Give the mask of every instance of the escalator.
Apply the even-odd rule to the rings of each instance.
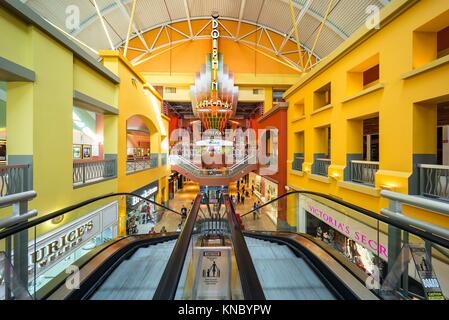
[[[126,260],[121,263],[101,285],[90,298],[92,300],[148,300],[153,296],[163,272],[166,266],[171,253],[174,247],[176,240],[169,240],[169,241],[147,246],[148,247],[141,247]]]
[[[367,267],[363,268],[340,250],[336,241],[330,242],[330,231],[321,236],[294,232],[290,230],[280,231],[277,225],[272,229],[256,230],[258,221],[252,211],[240,215],[229,195],[223,194],[215,206],[211,207],[207,198],[205,204],[200,203],[206,195],[199,193],[194,201],[186,219],[172,209],[165,207],[166,213],[158,223],[164,224],[162,233],[133,235],[112,239],[94,248],[73,263],[80,271],[71,275],[65,271],[61,272],[45,285],[33,292],[29,288],[30,296],[35,299],[64,300],[266,300],[374,300],[392,297],[390,290],[388,295],[382,293],[383,286],[369,286],[374,275]],[[364,210],[324,195],[304,193],[323,204],[333,205],[348,216],[357,215],[358,221],[377,227],[378,250],[377,256],[365,251],[366,257],[374,257],[371,261],[380,267],[386,261],[381,261],[379,248],[385,234],[395,228],[406,231],[410,242],[421,240],[430,241],[440,249],[432,254],[439,267],[444,260],[439,252],[445,252],[448,246],[443,240],[409,225],[401,225],[393,221],[388,221]],[[88,204],[103,200],[108,196],[89,201],[21,225],[0,231],[0,239],[5,239],[25,230],[31,230],[59,215],[72,213]],[[298,212],[296,197],[294,202],[283,196],[254,210],[261,211],[261,220],[274,210],[283,206],[285,211]],[[417,282],[411,271],[407,279],[407,292],[403,291],[404,282],[394,289],[395,299],[422,299],[422,291],[409,289]],[[183,229],[179,232],[173,229],[165,230],[169,222],[176,226],[179,220]],[[308,227],[314,226],[315,220],[310,219]],[[75,276],[77,286],[67,285],[73,282]],[[123,194],[115,195],[122,202]],[[383,274],[379,281],[385,280]],[[268,214],[263,210],[271,210]]]

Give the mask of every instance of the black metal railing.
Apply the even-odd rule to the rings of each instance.
[[[163,153],[159,156],[161,156],[161,166],[166,166],[167,164],[168,155],[165,153]]]
[[[73,163],[73,182],[74,186],[81,186],[85,184],[88,184],[114,178],[117,176],[117,163],[116,159],[109,159],[107,160],[79,161]]]
[[[8,165],[4,166],[0,166],[0,196],[5,196],[18,193],[31,190],[31,186],[29,186],[28,175],[29,175],[30,165]]]

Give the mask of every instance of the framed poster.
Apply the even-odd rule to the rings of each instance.
[[[83,159],[90,159],[92,155],[92,146],[90,145],[83,145],[82,147]]]
[[[82,145],[73,145],[73,159],[82,159]]]

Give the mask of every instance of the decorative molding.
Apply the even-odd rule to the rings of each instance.
[[[0,56],[0,80],[8,82],[34,82],[36,78],[35,72],[27,68],[22,66]]]
[[[333,105],[332,104],[328,104],[328,105],[321,107],[313,111],[310,115],[314,115],[327,110],[333,108]]]
[[[118,115],[119,111],[117,107],[109,105],[85,94],[75,90],[73,93],[74,104],[79,107],[92,111],[101,113],[106,114]]]
[[[347,181],[337,181],[337,186],[354,191],[368,195],[376,197],[380,197],[380,189],[375,187],[372,187]]]
[[[325,183],[329,184],[331,183],[331,179],[330,177],[326,177],[314,174],[310,174],[308,175],[309,179]]]
[[[447,55],[443,57],[435,60],[425,65],[411,71],[405,73],[401,75],[401,79],[404,80],[408,79],[434,69],[440,67],[449,63],[449,55]]]
[[[356,99],[360,97],[364,96],[373,92],[375,92],[384,88],[386,86],[382,83],[379,83],[375,85],[361,91],[357,93],[347,97],[341,100],[341,103],[345,103]]]

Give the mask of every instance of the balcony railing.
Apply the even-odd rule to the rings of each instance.
[[[449,201],[449,166],[441,165],[435,165],[419,164],[419,179],[420,195],[433,198],[436,198]]]
[[[18,193],[31,190],[28,184],[28,177],[30,165],[7,165],[5,166],[0,166],[0,196],[5,196]]]
[[[379,169],[379,162],[368,161],[364,161],[352,160],[351,163],[351,181],[357,183],[364,184],[370,186],[375,186],[375,177],[376,173]]]
[[[161,156],[161,166],[166,166],[167,164],[167,160],[168,158],[166,153],[162,153]]]
[[[152,154],[149,156],[141,157],[137,157],[132,159],[128,159],[127,162],[127,173],[132,173],[146,170],[158,167],[158,154]]]
[[[117,163],[116,159],[109,159],[107,160],[78,161],[73,163],[73,182],[74,186],[79,186],[92,183],[99,182],[103,180],[111,179],[117,177]]]
[[[304,162],[304,156],[298,156],[296,154],[292,163],[292,170],[302,171],[302,166]]]
[[[313,174],[324,176],[328,177],[328,169],[331,163],[331,159],[321,158],[317,158],[314,163],[313,170]]]
[[[170,163],[173,165],[177,165],[197,176],[203,177],[208,176],[217,176],[226,177],[231,176],[245,169],[249,165],[256,163],[256,156],[247,156],[242,160],[227,168],[219,169],[210,168],[210,169],[200,167],[191,161],[181,156],[177,155],[170,155]]]

